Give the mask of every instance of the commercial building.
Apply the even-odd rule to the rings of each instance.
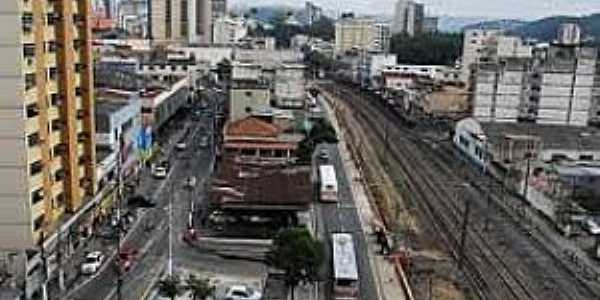
[[[237,80],[234,81],[230,90],[229,113],[229,120],[234,121],[242,119],[252,115],[253,112],[271,108],[271,91],[268,84],[263,80]]]
[[[179,1],[163,0],[150,0],[150,18],[151,38],[158,41],[172,42],[192,44],[209,44],[212,40],[212,20],[213,20],[211,0],[183,0]]]
[[[398,0],[395,7],[395,13],[394,18],[392,24],[392,33],[394,34],[403,33],[412,36],[419,33],[423,32],[425,18],[424,13],[424,5],[413,1],[407,0]]]
[[[377,33],[376,23],[374,19],[370,18],[363,18],[345,17],[336,22],[335,27],[335,55],[343,55],[345,52],[353,50],[365,50],[378,49],[380,46],[375,44],[378,36]]]
[[[219,18],[227,16],[228,8],[227,0],[211,0],[212,6],[212,15],[213,21],[219,19]]]
[[[282,64],[275,70],[274,87],[274,101],[276,106],[280,108],[303,108],[305,103],[305,85],[306,83],[304,75],[306,67],[302,64]]]
[[[213,44],[222,45],[234,45],[239,44],[240,40],[246,37],[248,33],[248,27],[245,19],[240,17],[235,17],[223,16],[214,20],[213,33]]]
[[[0,2],[0,12],[2,22],[0,54],[3,58],[0,67],[0,86],[4,92],[0,98],[0,147],[3,151],[0,160],[1,194],[0,199],[0,247],[3,262],[13,262],[10,272],[19,285],[27,278],[26,297],[30,297],[42,285],[39,263],[39,256],[32,255],[44,239],[54,233],[68,214],[77,213],[97,190],[95,174],[95,134],[90,15],[90,1],[4,1]]]
[[[96,127],[97,153],[99,166],[98,175],[99,186],[104,186],[112,180],[116,179],[116,165],[119,158],[121,159],[121,168],[122,176],[126,176],[137,172],[138,164],[138,137],[142,133],[141,114],[141,102],[138,97],[131,95],[124,95],[105,93],[104,95],[97,97],[98,101],[96,104]]]
[[[386,22],[379,22],[375,24],[376,31],[376,35],[374,45],[372,50],[378,50],[384,52],[389,52],[391,43],[391,25]]]
[[[532,55],[516,55],[509,57],[499,57],[495,60],[479,64],[474,75],[472,84],[473,92],[473,117],[482,121],[511,122],[526,121],[544,124],[583,126],[598,122],[600,117],[599,113],[596,78],[598,62],[598,50],[594,48],[557,44],[540,46],[535,48]]]

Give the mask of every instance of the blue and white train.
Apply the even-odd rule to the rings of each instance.
[[[472,118],[467,118],[460,121],[456,124],[453,141],[455,145],[461,152],[478,166],[482,168],[485,168],[489,162],[486,157],[487,147],[488,146],[486,136],[478,121]]]

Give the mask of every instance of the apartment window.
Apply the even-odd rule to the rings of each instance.
[[[48,13],[46,17],[46,22],[48,26],[56,25],[55,24],[57,20],[57,17],[55,13]]]
[[[82,64],[78,63],[76,63],[75,66],[75,72],[79,73],[81,72],[83,68],[82,69]]]
[[[46,51],[50,53],[55,53],[56,51],[57,45],[55,41],[48,41],[46,45]]]
[[[253,94],[252,91],[246,91],[245,94],[246,97],[252,97]]]
[[[40,141],[39,133],[34,133],[28,136],[27,137],[27,143],[29,147],[32,147],[38,145]]]
[[[586,161],[593,161],[593,155],[580,155],[579,158],[579,160]]]
[[[83,44],[82,40],[78,39],[74,40],[73,41],[73,47],[75,51],[79,51],[79,50]]]
[[[196,21],[195,19],[196,25],[196,34],[200,35],[204,35],[205,34],[203,26],[203,18],[202,20],[203,13],[202,9],[204,0],[194,0],[192,1],[196,1]]]
[[[48,75],[50,80],[56,80],[58,76],[58,72],[56,67],[52,67],[48,69]]]
[[[59,95],[55,93],[52,93],[50,96],[50,104],[53,106],[60,106],[59,99]]]
[[[56,207],[60,207],[64,206],[65,202],[65,197],[64,193],[59,193],[61,194],[57,195],[55,199]]]
[[[172,6],[172,0],[168,0],[166,1],[165,16],[165,32],[166,38],[171,38],[172,34],[171,30]]]
[[[34,87],[36,82],[36,78],[35,73],[25,74],[25,89],[28,90]]]
[[[41,161],[37,161],[29,165],[30,171],[30,175],[33,176],[34,176],[42,172],[43,168],[43,165]]]
[[[180,13],[180,32],[182,36],[187,36],[188,32],[188,19],[187,8],[188,1],[186,0],[181,0]]]
[[[31,32],[33,28],[33,14],[29,12],[27,12],[22,15],[22,27],[24,32]]]
[[[38,203],[43,200],[43,195],[42,188],[36,190],[31,193],[31,201],[34,206],[37,202]]]
[[[62,181],[65,177],[65,171],[62,169],[58,169],[54,174],[54,181],[57,182]]]
[[[76,87],[75,90],[75,95],[78,97],[82,95],[82,92],[80,87]]]
[[[45,218],[45,215],[43,214],[41,215],[35,219],[33,223],[34,227],[34,231],[38,231],[42,226]]]
[[[24,44],[23,47],[23,54],[25,58],[35,57],[35,44]]]
[[[51,130],[54,131],[60,131],[63,127],[62,121],[58,120],[53,120],[51,123]]]
[[[37,106],[38,105],[34,103],[29,105],[26,108],[26,112],[27,118],[31,118],[35,117],[39,115],[39,110]]]

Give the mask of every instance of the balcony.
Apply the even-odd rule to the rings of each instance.
[[[37,89],[30,89],[25,91],[24,96],[25,97],[24,102],[26,106],[37,103]]]
[[[82,157],[85,153],[85,148],[84,144],[80,143],[77,146],[77,155],[78,157]]]
[[[36,59],[33,57],[25,57],[23,60],[23,72],[24,74],[28,74],[35,73],[36,69]]]
[[[33,12],[33,7],[32,3],[36,0],[24,0],[26,1],[22,1],[22,10],[26,12]]]
[[[56,34],[54,26],[46,26],[45,29],[45,40],[47,41],[51,41],[56,39]]]
[[[33,176],[30,176],[29,181],[30,190],[35,190],[43,187],[43,172]]]
[[[85,173],[85,168],[82,164],[78,169],[79,173],[79,178],[77,179],[81,179],[80,180],[84,178],[85,178],[86,172]]]
[[[59,195],[64,192],[64,185],[62,181],[58,182],[55,182],[53,186],[52,187],[52,194],[55,195]]]
[[[28,158],[28,162],[40,161],[42,159],[41,150],[40,146],[36,146],[28,148],[28,154],[27,152]]]
[[[35,43],[33,31],[31,30],[29,31],[23,31],[22,35],[23,41],[23,43],[27,44],[31,44]]]
[[[48,119],[59,119],[60,117],[59,109],[56,107],[52,107],[48,109]]]
[[[52,67],[57,65],[56,54],[52,53],[47,53],[45,57],[47,67]]]
[[[35,132],[39,131],[39,117],[33,117],[35,118],[30,118],[26,119],[25,124],[25,132],[27,135]]]
[[[47,83],[47,88],[48,94],[57,93],[58,93],[58,84],[56,80],[49,80]]]
[[[54,174],[60,170],[64,169],[63,168],[62,161],[59,157],[54,157],[51,162],[51,172]]]

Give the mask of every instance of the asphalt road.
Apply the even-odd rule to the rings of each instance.
[[[316,211],[318,220],[317,225],[319,233],[324,241],[326,241],[327,258],[326,262],[327,268],[328,280],[321,295],[325,294],[325,299],[330,299],[330,297],[332,287],[331,282],[332,275],[331,233],[342,232],[353,234],[360,280],[360,299],[365,300],[372,300],[377,299],[377,293],[372,271],[370,267],[367,248],[368,246],[363,234],[358,214],[354,202],[349,180],[354,180],[351,178],[347,178],[345,172],[342,160],[337,149],[336,145],[324,144],[318,147],[316,153],[319,153],[320,149],[327,149],[330,157],[327,162],[321,160],[317,160],[317,165],[326,164],[331,164],[335,166],[338,184],[338,197],[339,201],[336,203],[326,203],[318,202]]]

